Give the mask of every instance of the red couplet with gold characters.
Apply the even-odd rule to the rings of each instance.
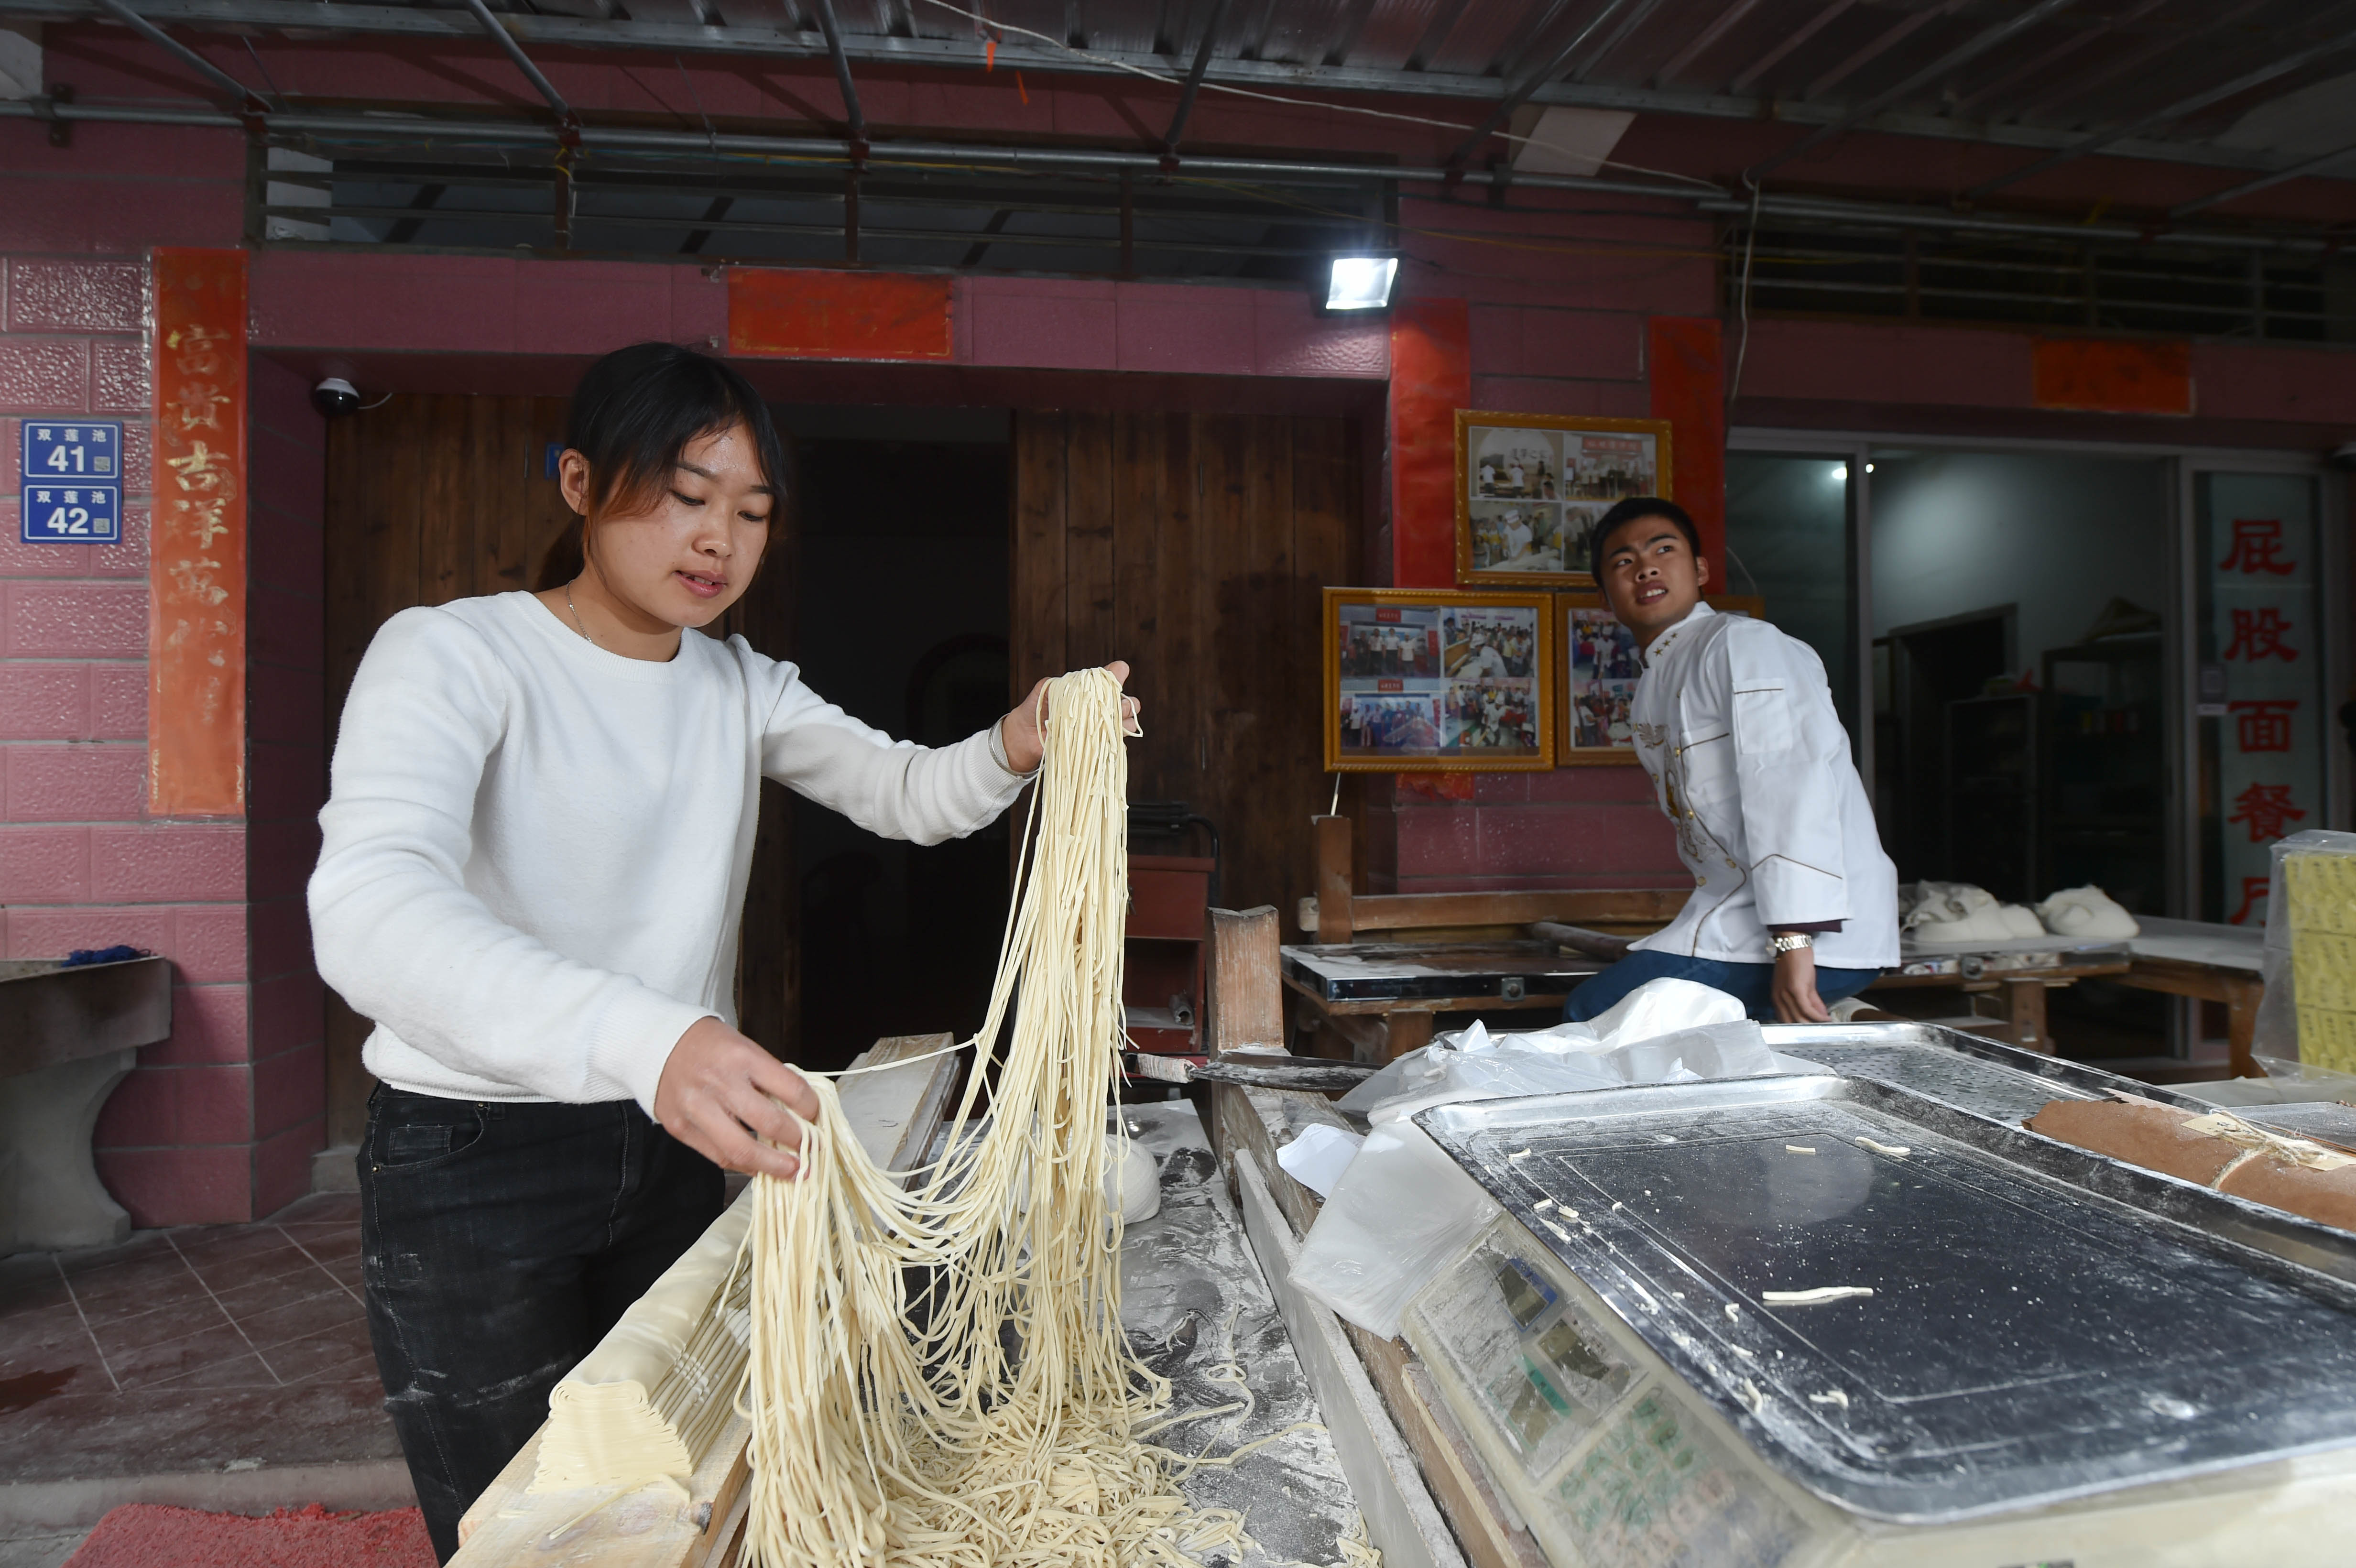
[[[149,811],[154,816],[222,816],[241,814],[244,801],[247,531],[247,287],[245,254],[236,250],[157,249],[153,257],[154,474],[152,485],[149,746]]]

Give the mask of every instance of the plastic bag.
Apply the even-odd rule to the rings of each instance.
[[[1412,1122],[1396,1121],[1374,1128],[1330,1195],[1294,1263],[1290,1278],[1308,1296],[1386,1339],[1396,1335],[1407,1302],[1456,1256],[1499,1211],[1492,1199]]]
[[[2272,873],[2262,971],[2265,987],[2254,1027],[2253,1051],[2259,1055],[2338,1072],[2356,1072],[2356,834],[2313,829],[2288,837],[2272,846]]]
[[[1440,1037],[1430,1046],[1404,1055],[1355,1086],[1337,1104],[1342,1111],[1375,1117],[1379,1109],[1387,1119],[1449,1099],[1558,1093],[1672,1079],[1630,1075],[1627,1065],[1594,1066],[1594,1057],[1686,1029],[1745,1021],[1741,1003],[1727,994],[1691,981],[1664,978],[1649,982],[1590,1021],[1561,1023],[1546,1029],[1490,1034],[1482,1024]],[[1775,1070],[1771,1064],[1718,1071],[1696,1066],[1695,1076],[1741,1076]],[[1764,1061],[1763,1041],[1753,1056]],[[1760,1040],[1754,1024],[1748,1038]]]

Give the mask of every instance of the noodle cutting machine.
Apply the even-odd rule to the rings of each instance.
[[[1344,1326],[1468,1560],[1499,1568],[1995,1568],[2345,1563],[2356,1499],[2356,1234],[2051,1140],[2020,1125],[2051,1101],[2129,1096],[2210,1111],[2203,1101],[1929,1025],[1769,1026],[1768,1044],[1796,1065],[1783,1075],[1436,1104],[1412,1119],[1487,1197],[1485,1213],[1409,1303],[1393,1340]],[[1335,1112],[1305,1095],[1222,1083],[1217,1136],[1237,1179],[1269,1275],[1316,1217],[1318,1199],[1273,1166],[1276,1149]],[[1324,1311],[1294,1290],[1294,1311]]]

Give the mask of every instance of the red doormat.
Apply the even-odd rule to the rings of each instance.
[[[257,1517],[209,1512],[168,1506],[135,1504],[116,1508],[106,1514],[62,1568],[434,1568],[435,1559],[418,1509],[338,1515],[318,1505]]]

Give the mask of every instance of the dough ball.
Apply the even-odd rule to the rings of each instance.
[[[2140,927],[2132,915],[2097,886],[2090,885],[2059,891],[2037,906],[2036,912],[2047,928],[2058,934],[2089,940],[2126,940],[2139,934]]]

